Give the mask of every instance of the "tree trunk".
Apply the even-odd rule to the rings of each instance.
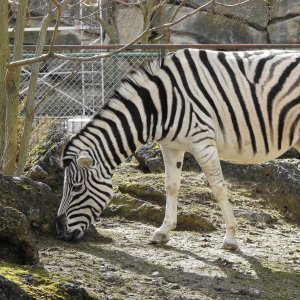
[[[19,100],[19,96],[20,76],[21,68],[17,67],[8,70],[6,74],[6,84],[7,100],[6,123],[6,135],[4,157],[4,174],[9,175],[14,175],[16,168],[17,142],[18,112]],[[19,2],[17,15],[17,19],[15,32],[14,37],[14,47],[12,60],[14,61],[22,59],[23,48],[24,34],[24,29],[26,22],[27,4],[28,0],[24,0]]]
[[[144,14],[144,29],[142,30],[146,30],[146,29],[149,25],[150,24],[153,11],[154,3],[155,5],[154,0],[149,0],[143,5],[145,5]],[[148,32],[144,34],[142,38],[142,44],[148,44],[151,33]]]
[[[8,26],[8,0],[2,0],[0,3],[0,62],[0,173],[4,172],[3,171],[3,156],[5,144],[5,129],[6,107],[6,94],[5,75],[7,68],[7,64],[9,60],[9,49]]]
[[[34,118],[36,107],[35,96],[38,79],[38,76],[41,63],[40,62],[33,65],[32,68],[29,87],[27,97],[26,108],[25,121],[24,128],[21,140],[19,156],[17,168],[17,175],[21,175],[23,172],[25,167],[28,154],[29,143],[33,125]],[[47,16],[43,20],[40,31],[39,37],[37,42],[37,46],[35,56],[37,57],[42,55],[44,47],[46,41],[47,33],[48,28],[51,22],[54,18],[59,9],[62,11],[67,7],[71,0],[65,0],[60,3],[60,8],[57,7],[55,10],[49,12]]]

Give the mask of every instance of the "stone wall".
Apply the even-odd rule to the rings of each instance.
[[[300,43],[300,2],[293,0],[255,0],[252,0],[242,5],[232,7],[216,6],[218,7],[209,6],[202,11],[177,24],[171,28],[170,43],[275,43]],[[188,13],[192,12],[196,8],[206,4],[208,0],[193,0],[185,7],[180,8],[175,19],[176,20]],[[170,18],[179,7],[176,5],[167,5],[162,9],[159,20],[154,25],[159,25],[168,22]],[[221,1],[227,4],[235,4],[239,1],[233,0]]]
[[[219,6],[207,6],[201,11],[179,23],[171,27],[169,38],[161,41],[163,43],[183,44],[200,43],[260,43],[264,44],[271,43],[275,44],[278,43],[300,43],[300,0],[250,0],[244,4],[231,7]],[[119,43],[128,43],[136,37],[142,32],[144,25],[144,15],[140,6],[132,6],[125,3],[115,2],[114,6],[108,2],[113,0],[102,1],[103,5],[103,16],[108,23],[116,28],[116,32]],[[174,4],[165,5],[158,15],[154,22],[154,26],[170,22],[170,18],[176,13],[175,20],[191,12],[195,9],[207,3],[209,0],[195,0],[186,2],[185,6],[181,7],[178,6],[179,1],[173,1]],[[73,0],[68,10],[64,12],[64,25],[79,25],[77,20],[69,17],[80,16],[78,0]],[[80,34],[73,29],[72,33],[67,33],[61,32],[57,44],[80,44]],[[36,16],[45,14],[48,1],[44,0],[29,0],[31,15]],[[99,36],[99,28],[93,32],[92,28],[89,28],[84,35],[85,40]],[[222,3],[231,5],[243,1],[241,0],[222,0]],[[27,33],[25,38],[27,43],[35,43],[36,38],[30,38],[31,33]],[[105,43],[110,43],[108,35],[105,35]],[[87,33],[92,33],[96,36],[87,37]],[[91,13],[84,10],[83,15],[88,15]],[[98,6],[96,4],[93,9],[98,10]],[[12,11],[16,11],[16,7],[12,6]],[[156,32],[153,37],[161,33]]]

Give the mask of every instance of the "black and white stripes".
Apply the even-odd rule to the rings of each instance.
[[[236,248],[234,236],[236,224],[228,202],[219,159],[240,163],[255,163],[273,159],[298,142],[300,129],[300,53],[296,51],[273,50],[236,52],[225,52],[185,49],[166,57],[160,65],[154,63],[147,67],[133,72],[122,81],[122,86],[116,91],[97,115],[75,136],[71,139],[65,149],[63,159],[66,170],[64,194],[58,214],[58,232],[67,238],[79,238],[90,224],[96,221],[108,202],[111,194],[111,177],[116,167],[143,144],[155,140],[161,144],[165,159],[167,203],[166,216],[163,225],[154,233],[153,242],[167,241],[167,234],[176,224],[176,204],[180,178],[180,170],[175,172],[176,165],[181,165],[184,151],[192,152],[205,173],[216,197],[221,204],[227,228],[223,247]],[[174,160],[168,156],[176,157],[175,167],[171,162]]]

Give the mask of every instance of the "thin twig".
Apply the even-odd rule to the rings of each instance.
[[[234,7],[240,5],[242,5],[246,3],[252,1],[250,0],[246,0],[244,1],[239,3],[231,4],[227,4],[216,1],[214,1],[214,4],[227,7]]]

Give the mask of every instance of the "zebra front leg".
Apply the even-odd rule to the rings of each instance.
[[[193,153],[196,159],[206,176],[212,190],[213,194],[218,201],[221,207],[226,226],[226,232],[225,236],[223,240],[222,248],[231,250],[235,250],[238,248],[238,244],[235,238],[235,234],[237,230],[237,223],[235,218],[233,212],[231,205],[228,200],[227,189],[225,185],[221,167],[218,154],[217,148],[213,145],[208,145],[207,147],[203,147],[203,150]]]
[[[166,196],[166,200],[165,217],[162,226],[155,231],[151,241],[154,243],[158,243],[163,244],[169,242],[169,232],[176,227],[177,223],[177,204],[178,190],[180,186],[181,176],[181,172],[184,154],[184,151],[164,148],[166,147],[161,146],[161,148],[163,155],[165,167],[165,180]]]

